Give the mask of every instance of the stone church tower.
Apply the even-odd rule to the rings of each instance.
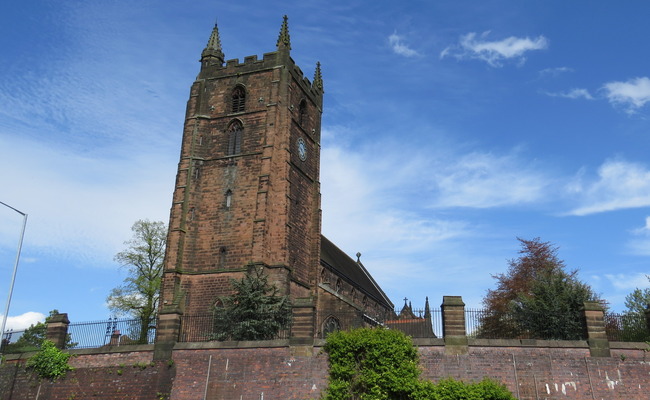
[[[273,53],[266,53],[261,60],[254,56],[247,56],[242,64],[237,60],[225,60],[217,26],[213,30],[208,43],[201,55],[201,70],[191,88],[185,119],[181,151],[171,210],[161,298],[162,308],[177,307],[189,316],[209,312],[219,297],[232,293],[230,280],[241,278],[250,267],[263,268],[273,284],[291,298],[293,306],[292,337],[315,337],[324,317],[318,317],[319,279],[323,280],[319,170],[320,166],[320,143],[323,88],[320,65],[316,64],[313,80],[309,81],[290,57],[291,45],[286,15]]]

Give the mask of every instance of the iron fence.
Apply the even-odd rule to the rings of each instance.
[[[650,341],[650,330],[645,316],[637,313],[626,313],[622,314],[616,313],[606,313],[604,317],[605,323],[605,328],[608,340],[612,341],[633,342],[639,342]]]
[[[154,321],[145,328],[146,332],[142,333],[142,322],[138,319],[125,319],[109,318],[109,321],[101,321],[78,323],[71,323],[68,328],[67,348],[93,348],[105,346],[116,346],[138,344],[150,344],[154,342],[156,330],[156,321]]]
[[[586,328],[583,318],[568,318],[562,315],[552,315],[536,316],[532,314],[528,314],[523,317],[518,318],[509,313],[496,313],[483,309],[465,309],[466,331],[469,337],[489,339],[529,339],[552,340],[586,340]]]
[[[25,331],[24,330],[18,331],[14,331],[13,329],[5,332],[2,336],[0,343],[0,353],[4,354],[7,353],[20,353],[25,352],[34,351],[38,349],[38,347],[29,342],[20,339],[23,335]]]

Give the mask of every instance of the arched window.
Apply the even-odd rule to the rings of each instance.
[[[307,105],[305,100],[304,99],[300,102],[299,107],[299,125],[304,128],[306,129],[305,123],[306,125],[307,121]]]
[[[241,153],[241,144],[243,128],[241,122],[237,121],[233,121],[230,125],[228,129],[229,139],[228,150],[227,155],[233,155]]]
[[[231,98],[232,112],[241,112],[245,111],[245,100],[246,96],[245,89],[241,86],[237,86],[233,89]]]
[[[341,330],[341,328],[340,321],[336,318],[332,316],[330,316],[324,321],[322,331],[324,339],[326,337],[331,333]]]

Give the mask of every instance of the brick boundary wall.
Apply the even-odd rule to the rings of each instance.
[[[73,399],[194,400],[201,399],[226,400],[318,399],[327,384],[327,357],[321,350],[322,340],[312,346],[289,346],[287,341],[271,341],[262,343],[240,343],[238,347],[212,343],[178,343],[173,350],[173,362],[153,361],[153,346],[125,346],[102,353],[91,350],[70,351],[75,355],[70,362],[77,370],[69,372],[67,378],[54,382],[40,382],[20,366],[26,357],[10,356],[0,368],[0,400],[64,400]],[[650,391],[650,357],[642,350],[648,346],[641,343],[610,343],[612,356],[608,357],[591,357],[587,341],[469,340],[468,353],[452,355],[445,354],[445,347],[441,339],[414,340],[419,348],[423,378],[435,381],[447,377],[475,382],[487,376],[505,383],[516,397],[523,400],[538,399],[570,399],[583,400],[606,399],[648,399]]]

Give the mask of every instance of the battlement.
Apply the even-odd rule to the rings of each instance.
[[[316,100],[322,96],[322,90],[313,86],[311,80],[305,76],[300,67],[296,65],[294,60],[290,57],[284,58],[280,52],[274,51],[275,52],[264,53],[261,61],[257,55],[251,55],[244,57],[243,63],[237,58],[227,60],[224,65],[218,64],[213,64],[203,65],[197,79],[208,79],[213,77],[244,74],[257,72],[261,70],[276,68],[282,66],[286,66],[295,79],[303,88],[306,92],[311,94]]]

